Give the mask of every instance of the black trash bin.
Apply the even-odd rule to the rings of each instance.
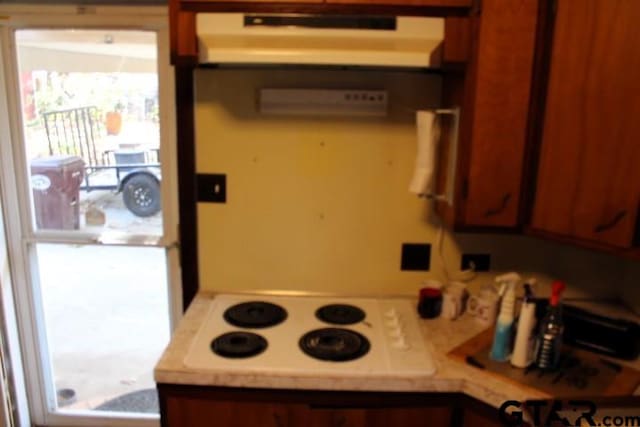
[[[36,222],[38,229],[79,229],[80,224],[79,211],[79,191],[84,175],[84,162],[82,158],[75,156],[62,155],[38,158],[31,161],[31,185],[33,193]]]

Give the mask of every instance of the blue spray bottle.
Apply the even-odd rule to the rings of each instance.
[[[503,362],[509,360],[515,307],[515,292],[517,283],[522,279],[517,273],[509,273],[497,277],[496,281],[501,284],[501,290],[502,298],[500,310],[496,323],[494,339],[490,354],[490,358],[494,360]]]

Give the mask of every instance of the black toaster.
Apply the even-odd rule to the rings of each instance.
[[[611,357],[627,360],[634,360],[640,355],[640,325],[632,321],[607,317],[567,304],[563,304],[563,317],[564,325],[563,342],[569,345]],[[537,308],[538,320],[544,315],[548,302],[538,300]]]

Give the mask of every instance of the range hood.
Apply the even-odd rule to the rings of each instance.
[[[279,64],[428,68],[439,67],[441,60],[441,48],[444,37],[444,19],[420,17],[376,17],[222,13],[202,13],[197,15],[196,27],[200,64]]]

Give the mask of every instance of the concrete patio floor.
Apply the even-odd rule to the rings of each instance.
[[[38,246],[41,290],[54,378],[56,389],[70,388],[76,392],[76,402],[68,409],[91,409],[116,396],[138,390],[155,387],[152,372],[156,362],[169,339],[169,312],[165,255],[162,248],[111,247],[74,245],[44,244]],[[106,227],[134,232],[158,231],[161,215],[144,219],[135,217],[123,207],[120,196],[106,192],[100,197],[92,196],[105,212],[107,219]]]

